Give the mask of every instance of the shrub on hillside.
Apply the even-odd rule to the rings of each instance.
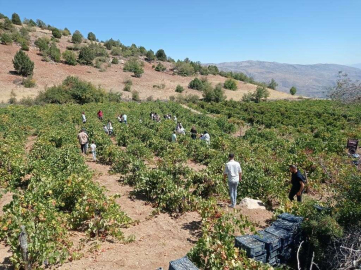
[[[76,44],[80,44],[82,41],[83,36],[82,35],[77,29],[73,34],[72,37],[72,42]]]
[[[29,41],[23,38],[20,38],[18,41],[19,45],[20,43],[21,49],[21,50],[25,51],[29,51]]]
[[[47,51],[49,47],[50,40],[48,38],[44,37],[42,38],[38,38],[34,43],[39,49],[42,52]]]
[[[141,77],[142,73],[144,73],[144,71],[142,67],[142,63],[135,59],[131,59],[127,61],[124,66],[123,71],[130,72],[134,72],[134,76],[137,77]]]
[[[270,93],[269,92],[266,87],[258,86],[254,93],[248,93],[243,95],[242,100],[244,102],[254,102],[259,103],[263,100],[266,100],[269,96]]]
[[[230,78],[231,79],[227,79],[224,83],[224,88],[227,89],[232,90],[236,90],[237,88],[237,84],[235,80]]]
[[[122,47],[122,45],[119,40],[117,41],[116,41],[112,39],[109,39],[111,40],[106,40],[108,41],[104,42],[104,46],[109,50],[113,49],[111,48],[114,47]]]
[[[111,51],[111,55],[116,56],[120,56],[122,53],[122,48],[120,47],[113,47]]]
[[[39,94],[36,98],[36,103],[54,103],[58,104],[71,103],[76,103],[83,104],[93,102],[103,102],[106,97],[105,91],[101,89],[96,87],[92,84],[88,82],[83,81],[76,77],[68,76],[61,85],[55,86],[48,88],[44,91],[39,93]]]
[[[93,32],[89,32],[88,35],[88,40],[92,41],[96,41],[96,37],[94,33]]]
[[[292,86],[290,90],[290,94],[293,95],[295,95],[297,91],[296,87]]]
[[[205,87],[203,91],[203,95],[204,101],[209,102],[221,102],[225,100],[226,98],[224,91],[222,88],[222,84],[216,84],[218,85],[214,88],[210,87]]]
[[[156,53],[156,56],[158,60],[163,61],[167,61],[167,57],[164,50],[163,49],[159,49]]]
[[[118,58],[112,58],[112,64],[119,64],[119,62]]]
[[[177,85],[176,90],[175,88],[175,92],[180,93],[181,93],[185,90],[184,89],[181,85]]]
[[[118,92],[114,92],[110,91],[107,95],[109,103],[110,102],[121,102],[122,98],[122,93]]]
[[[196,78],[194,79],[190,82],[188,86],[189,88],[201,91],[203,88],[203,83],[200,79]]]
[[[50,47],[49,48],[48,53],[47,53],[51,60],[53,60],[55,62],[60,62],[61,56],[60,49],[58,48],[57,47],[55,43],[52,43]]]
[[[47,27],[46,23],[39,19],[37,19],[36,23],[38,27],[40,27],[42,29],[46,29]]]
[[[147,61],[149,61],[150,62],[155,60],[155,56],[153,51],[151,50],[150,50],[146,53],[146,57]]]
[[[162,72],[166,70],[166,67],[161,63],[157,63],[159,64],[155,67],[155,71]]]
[[[68,28],[64,28],[63,32],[62,30],[62,35],[67,36],[71,35],[71,33],[69,29]]]
[[[18,14],[17,13],[13,13],[12,16],[12,23],[18,25],[22,25],[22,23]]]
[[[2,44],[7,45],[13,44],[12,43],[12,39],[10,35],[6,33],[3,33],[0,38]]]
[[[161,61],[167,61],[167,57],[164,50],[162,49],[161,49],[157,51],[156,54],[157,59]]]
[[[27,54],[20,50],[15,55],[13,60],[13,64],[15,69],[20,75],[25,76],[32,75],[33,73],[34,66],[34,62],[31,61]]]
[[[77,64],[76,54],[73,52],[69,50],[67,50],[63,52],[62,56],[66,64],[76,66],[74,65],[78,65]]]
[[[135,101],[140,101],[139,92],[134,90],[133,92],[132,90],[132,100]]]
[[[188,63],[181,61],[177,61],[177,63],[175,65],[175,73],[181,76],[190,76],[195,74],[195,71],[193,66],[189,63]]]
[[[10,30],[10,31],[14,29],[15,29],[13,23],[9,20],[11,19],[5,18],[4,22],[3,27],[5,30]]]
[[[59,38],[57,39],[61,38],[62,34],[60,30],[56,28],[53,28],[52,30],[52,34],[54,38]]]
[[[275,90],[276,90],[276,88],[278,85],[276,81],[272,78],[271,82],[268,84],[268,88]]]
[[[128,80],[124,81],[125,87],[124,86],[123,91],[125,91],[130,92],[131,90],[132,82],[129,78]]]
[[[8,17],[4,15],[5,14],[0,13],[0,19],[4,19]]]
[[[209,73],[213,75],[217,75],[219,72],[219,71],[218,67],[213,65],[209,65],[208,68]]]
[[[36,22],[34,20],[30,19],[27,24],[29,25],[27,26],[33,27],[37,26]]]
[[[139,49],[139,51],[141,55],[145,55],[147,52],[148,51],[144,48],[146,47],[140,46]]]
[[[36,82],[35,81],[32,77],[27,77],[29,78],[23,79],[22,84],[23,84],[25,88],[32,88],[36,86]]]
[[[80,49],[80,50],[78,58],[79,63],[87,65],[92,65],[95,58],[95,53],[93,49],[88,46],[85,46]]]

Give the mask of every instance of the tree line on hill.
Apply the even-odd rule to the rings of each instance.
[[[163,49],[159,49],[156,53],[141,46],[132,45],[127,47],[118,40],[110,39],[100,43],[93,32],[89,32],[86,41],[81,33],[77,29],[72,35],[68,28],[61,30],[45,23],[39,19],[35,21],[31,19],[25,19],[21,21],[20,16],[16,13],[12,14],[11,20],[6,16],[0,13],[0,32],[0,40],[2,44],[9,45],[15,42],[21,46],[21,50],[16,53],[13,61],[15,70],[21,75],[28,78],[22,80],[25,87],[35,87],[35,82],[32,78],[34,68],[34,64],[24,51],[28,51],[30,42],[30,33],[35,31],[34,27],[50,30],[52,34],[51,38],[45,37],[38,38],[34,43],[45,61],[63,62],[69,65],[76,65],[78,64],[96,66],[100,71],[104,71],[113,64],[119,64],[119,57],[127,58],[127,62],[124,64],[123,71],[134,73],[134,77],[139,78],[144,73],[143,62],[138,59],[144,56],[144,60],[149,62],[160,61],[157,65],[153,65],[154,70],[160,72],[164,72],[168,69],[160,62],[169,62],[173,64],[173,73],[182,76],[193,76],[197,74],[204,75],[219,75],[228,78],[223,85],[223,89],[236,90],[237,86],[236,80],[257,85],[257,90],[253,93],[249,93],[243,96],[242,101],[248,102],[252,101],[257,102],[268,98],[269,94],[268,88],[276,90],[278,85],[274,78],[267,84],[263,82],[257,82],[252,77],[242,73],[219,71],[218,67],[214,65],[203,66],[199,61],[192,61],[188,58],[176,61],[167,55]],[[344,79],[342,83],[337,84],[337,86],[330,96],[331,98],[348,102],[361,99],[359,92],[360,85],[356,83],[352,83]],[[203,91],[203,96],[206,101],[220,101],[224,100],[224,92],[221,84],[212,89],[209,83],[201,79],[196,78],[192,80],[188,87],[192,89]],[[68,46],[62,54],[57,44],[62,36],[71,36],[72,46]],[[290,95],[296,95],[297,89],[293,86],[290,90]],[[180,93],[184,91],[178,86],[176,92]],[[18,30],[14,25],[23,26]],[[344,88],[351,89],[350,91],[345,91]],[[339,89],[341,84],[342,91]]]

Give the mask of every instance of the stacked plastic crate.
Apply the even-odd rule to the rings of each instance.
[[[235,246],[245,250],[247,254],[247,256],[261,262],[268,263],[273,266],[277,265],[281,263],[285,263],[291,259],[293,250],[296,250],[302,239],[301,229],[302,217],[298,217],[288,213],[284,213],[279,215],[277,220],[269,227],[264,230],[258,231],[256,235],[248,235],[236,237],[235,242]]]
[[[198,270],[198,268],[189,260],[187,256],[184,257],[177,260],[171,261],[169,264],[169,269],[167,270]]]

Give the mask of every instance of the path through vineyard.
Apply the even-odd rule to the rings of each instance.
[[[131,187],[119,183],[120,175],[118,174],[113,175],[109,174],[110,166],[104,165],[90,161],[86,161],[87,165],[96,172],[94,180],[98,182],[107,189],[107,195],[113,195],[118,193],[122,196],[116,200],[120,205],[123,211],[134,220],[139,220],[139,224],[123,229],[125,236],[135,235],[135,241],[127,244],[104,242],[96,253],[85,252],[90,248],[87,245],[82,251],[86,255],[81,259],[73,262],[67,263],[60,267],[62,269],[146,269],[154,270],[160,267],[167,269],[170,261],[181,257],[187,254],[199,236],[200,218],[199,214],[194,212],[186,213],[178,218],[172,218],[169,214],[162,213],[158,215],[152,216],[153,208],[144,201],[140,199],[135,199],[130,197]]]

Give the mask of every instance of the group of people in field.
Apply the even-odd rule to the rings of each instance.
[[[81,151],[82,153],[86,155],[89,147],[89,138],[85,128],[82,128],[79,132],[77,137],[80,145]],[[106,134],[111,135],[113,134],[113,127],[112,123],[109,119],[107,123],[107,124],[103,126],[103,129]],[[90,149],[92,154],[93,160],[94,161],[96,161],[96,145],[94,141],[92,141],[90,145]],[[120,123],[124,123],[127,124],[127,115],[125,114],[119,114],[117,118]],[[103,120],[103,114],[102,110],[97,111],[97,116],[99,120]],[[81,115],[82,122],[84,125],[87,121],[86,115],[83,111]]]
[[[230,203],[229,207],[234,208],[237,202],[237,189],[239,184],[242,180],[242,169],[239,162],[235,161],[233,152],[228,155],[229,159],[224,168],[224,180],[228,179],[229,194],[231,203]],[[291,173],[291,184],[292,186],[289,193],[289,198],[292,202],[296,195],[298,203],[302,201],[302,195],[307,181],[305,176],[301,172],[295,165],[290,165],[289,170]],[[84,128],[78,133],[78,138],[82,154],[87,154],[87,150],[89,146],[88,141],[88,135],[85,129]],[[199,135],[194,125],[189,132],[191,137],[194,140],[198,138],[203,141],[209,146],[210,144],[210,134],[206,131]],[[177,134],[182,135],[186,135],[186,131],[181,122],[177,122],[177,118],[174,114],[173,120],[177,123],[170,140],[175,144],[177,141]],[[103,126],[104,131],[109,135],[113,135],[113,128],[112,123],[109,119],[107,125]],[[93,161],[96,161],[96,145],[93,140],[90,145]],[[117,120],[121,123],[127,124],[127,114],[118,114]],[[158,122],[162,121],[157,113],[151,112],[150,115],[151,120]],[[103,120],[103,113],[100,109],[97,114],[99,120]],[[165,120],[171,120],[173,115],[168,114],[163,116]],[[84,111],[81,116],[84,125],[87,121]]]

